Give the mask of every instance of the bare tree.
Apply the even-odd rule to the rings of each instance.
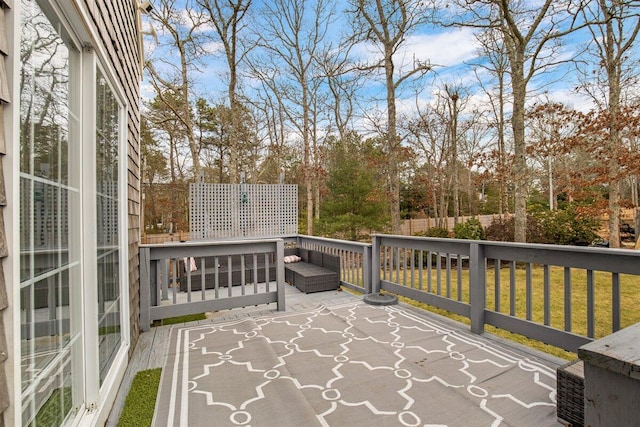
[[[154,88],[158,100],[163,103],[176,121],[180,122],[189,147],[194,179],[200,175],[200,150],[195,133],[195,127],[190,100],[192,93],[192,73],[197,70],[200,58],[206,53],[203,49],[205,37],[201,31],[204,21],[201,15],[193,7],[191,2],[187,1],[183,8],[178,7],[178,0],[158,0],[149,16],[150,20],[156,25],[160,43],[156,47],[154,53],[147,58],[146,65],[150,77],[149,81]],[[177,51],[179,57],[178,63],[174,63],[166,53],[167,49]]]
[[[412,69],[404,71],[396,67],[396,54],[409,35],[428,22],[429,16],[427,8],[423,2],[415,0],[350,0],[352,7],[351,14],[354,18],[354,35],[352,39],[354,43],[361,42],[374,44],[380,52],[380,57],[372,61],[361,65],[360,70],[368,72],[383,70],[384,82],[386,90],[386,109],[387,113],[386,146],[388,157],[388,177],[390,196],[390,210],[393,233],[399,234],[401,225],[400,210],[400,184],[399,169],[401,145],[397,130],[396,103],[396,95],[399,88],[405,81],[416,75],[422,76],[432,69],[428,63],[415,62]]]
[[[601,110],[608,112],[608,137],[605,142],[608,152],[614,154],[609,156],[606,166],[608,170],[609,209],[609,239],[611,247],[620,247],[620,206],[622,182],[626,178],[620,165],[619,155],[615,155],[624,144],[621,132],[623,125],[620,120],[622,107],[625,103],[625,94],[632,90],[637,91],[637,69],[638,55],[633,53],[632,49],[640,30],[640,6],[638,2],[625,0],[600,0],[589,3],[583,10],[585,21],[592,23],[589,27],[592,37],[592,43],[589,52],[596,60],[598,66],[593,68],[593,77],[582,85],[592,96]]]
[[[500,32],[493,28],[488,28],[476,35],[476,39],[479,43],[479,53],[485,60],[473,64],[477,79],[483,91],[489,100],[489,110],[491,114],[491,124],[495,131],[495,136],[497,147],[496,152],[497,156],[496,166],[493,170],[493,174],[498,180],[498,213],[501,215],[509,212],[509,205],[507,197],[508,155],[507,157],[506,137],[507,119],[505,113],[505,106],[507,102],[506,86],[507,82],[509,63]],[[485,70],[491,75],[494,81],[494,87],[491,83],[486,81],[477,70]]]
[[[575,11],[579,10],[580,0],[543,0],[540,4],[521,1],[491,0],[478,0],[472,1],[462,0],[457,3],[463,10],[464,21],[453,20],[447,24],[459,26],[468,26],[485,29],[494,29],[499,32],[509,63],[510,81],[512,96],[512,109],[511,124],[513,133],[514,155],[513,166],[515,193],[515,241],[526,242],[526,206],[528,191],[525,132],[525,105],[530,84],[535,76],[542,70],[567,61],[557,54],[562,37],[579,28],[575,20]]]
[[[436,98],[433,104],[425,106],[417,106],[417,113],[415,117],[411,118],[404,124],[408,133],[407,141],[416,154],[413,167],[417,171],[422,170],[429,178],[430,202],[435,220],[436,226],[446,228],[446,220],[448,216],[449,198],[452,179],[449,165],[451,160],[450,149],[450,122],[448,116],[446,99],[440,96]]]
[[[197,0],[198,4],[208,13],[208,22],[212,23],[224,48],[226,61],[229,73],[228,94],[231,118],[230,139],[230,162],[229,171],[231,183],[239,183],[239,138],[240,134],[238,130],[242,110],[238,102],[237,90],[238,82],[238,66],[247,53],[247,49],[239,52],[239,33],[247,27],[242,21],[251,5],[252,0]]]
[[[330,43],[318,57],[318,65],[322,71],[330,93],[326,105],[332,115],[332,119],[338,131],[340,138],[344,138],[348,133],[350,124],[353,118],[354,114],[356,99],[356,93],[362,84],[361,80],[357,74],[353,72],[353,65],[349,59],[351,45],[342,46],[338,49]]]
[[[448,118],[448,126],[450,134],[450,158],[449,163],[451,170],[451,175],[453,190],[454,224],[457,224],[460,216],[460,198],[459,194],[460,188],[460,183],[458,171],[458,165],[459,161],[458,156],[458,121],[461,109],[460,100],[461,100],[459,87],[444,84],[445,104],[447,108]]]
[[[259,34],[257,45],[263,56],[254,56],[251,68],[254,76],[262,80],[266,78],[273,79],[269,87],[278,98],[288,119],[302,140],[303,150],[303,171],[306,195],[307,215],[307,234],[313,235],[314,203],[313,133],[314,123],[314,114],[313,107],[319,86],[313,82],[321,74],[315,69],[317,56],[322,50],[322,46],[334,17],[331,2],[324,0],[314,2],[308,1],[291,2],[284,0],[277,0],[265,4],[261,14],[264,18],[258,28]]]

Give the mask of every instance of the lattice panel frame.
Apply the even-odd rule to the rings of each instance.
[[[298,190],[297,185],[289,184],[227,184],[191,183],[189,187],[189,205],[190,239],[195,240],[247,237],[266,237],[297,234],[298,230]]]

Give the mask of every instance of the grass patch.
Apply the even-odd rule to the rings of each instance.
[[[118,423],[119,427],[136,427],[151,426],[161,375],[162,367],[138,372],[133,381],[125,402],[123,410]]]
[[[159,326],[177,324],[190,322],[204,320],[206,319],[206,315],[203,313],[194,314],[174,317],[154,321],[152,326]]]

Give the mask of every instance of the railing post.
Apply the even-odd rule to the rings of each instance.
[[[380,252],[379,237],[374,235],[372,240],[371,257],[371,284],[368,289],[369,293],[375,293],[380,291]]]
[[[168,296],[169,274],[169,264],[168,260],[164,259],[159,261],[161,273],[162,285],[162,300],[168,300]]]
[[[277,293],[277,311],[286,311],[285,296],[285,284],[284,261],[283,262],[284,254],[284,242],[282,239],[278,239],[276,243],[276,271]]]
[[[367,246],[363,248],[362,269],[363,267],[363,286],[367,294],[372,292],[372,257],[372,246]]]
[[[471,332],[477,334],[484,334],[486,299],[486,259],[484,255],[484,246],[480,243],[476,242],[472,242],[470,248],[469,268],[470,268],[469,278],[470,294],[470,312]]]
[[[151,286],[150,279],[150,248],[140,248],[139,252],[140,272],[140,325],[143,331],[146,332],[150,330],[150,297],[151,299],[150,290]]]

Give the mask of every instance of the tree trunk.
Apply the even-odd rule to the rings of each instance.
[[[526,207],[528,186],[527,181],[526,149],[525,134],[525,112],[526,90],[523,68],[523,54],[517,52],[511,60],[513,96],[513,102],[512,125],[514,144],[514,166],[513,164],[515,191],[515,214],[514,223],[515,227],[514,238],[515,242],[526,242],[526,234],[527,216]]]
[[[400,234],[401,229],[400,206],[400,195],[398,147],[397,134],[394,73],[394,66],[392,56],[393,55],[392,46],[387,43],[385,45],[385,71],[387,95],[387,105],[388,133],[387,138],[389,162],[389,181],[390,203],[390,211],[392,227],[392,234]]]

